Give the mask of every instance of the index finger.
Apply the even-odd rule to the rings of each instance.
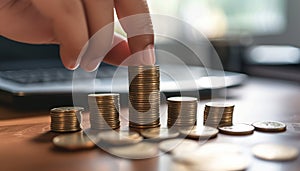
[[[151,64],[155,64],[154,43],[154,33],[151,18],[149,11],[148,5],[146,0],[132,0],[128,1],[120,0],[115,0],[115,6],[118,17],[122,26],[128,37],[128,42],[130,50],[132,54],[136,53],[141,52],[142,56],[139,56],[139,58],[143,58],[146,63]]]

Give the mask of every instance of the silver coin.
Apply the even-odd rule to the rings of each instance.
[[[218,129],[212,127],[206,126],[196,126],[189,129],[182,129],[181,128],[180,133],[190,138],[197,139],[205,139],[212,138],[216,137],[219,131],[218,130]]]
[[[222,126],[217,128],[220,130],[220,133],[232,135],[248,135],[253,133],[254,131],[254,127],[250,125],[246,124],[242,124],[243,123],[239,124],[235,124],[230,126]]]
[[[260,122],[256,122],[252,124],[255,128],[255,129],[259,131],[270,132],[281,132],[286,130],[286,125],[284,123],[276,121],[264,121]]]

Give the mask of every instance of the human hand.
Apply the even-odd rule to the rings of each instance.
[[[146,0],[0,0],[0,34],[11,39],[22,42],[36,44],[51,44],[55,43],[60,45],[60,56],[65,67],[69,69],[75,69],[79,66],[87,71],[91,71],[96,69],[102,60],[107,63],[115,65],[131,65],[150,65],[155,63],[153,30]],[[114,20],[113,9],[115,8],[119,19],[123,19],[138,14],[143,14],[136,20],[129,19],[129,23],[121,21],[121,25],[128,36],[128,41],[121,36],[114,34],[114,29],[113,24]],[[141,34],[133,35],[132,30],[146,30]],[[134,60],[129,60],[129,63],[125,62],[130,56],[134,56],[134,54],[138,54]]]

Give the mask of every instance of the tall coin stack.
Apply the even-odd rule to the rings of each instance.
[[[81,130],[80,124],[81,120],[81,113],[84,109],[81,107],[57,107],[59,108],[54,108],[50,110],[51,120],[51,131],[58,132],[72,132]]]
[[[192,126],[196,125],[197,117],[197,98],[191,97],[171,97],[167,99],[168,107],[168,127],[176,126],[177,127],[183,127]]]
[[[204,116],[203,120],[204,122],[203,124],[207,126],[216,127],[214,128],[221,126],[231,126],[232,124],[233,114],[234,106],[235,105],[226,103],[218,102],[210,102],[205,105]]]
[[[141,129],[159,127],[160,125],[159,111],[160,101],[160,79],[159,66],[129,66],[128,70],[129,74],[129,126],[133,128]]]
[[[120,127],[119,115],[120,107],[120,94],[109,93],[107,94],[89,94],[88,97],[88,101],[90,113],[90,119],[91,129],[102,130],[116,129]]]

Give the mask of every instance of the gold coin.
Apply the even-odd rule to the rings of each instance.
[[[72,113],[82,111],[85,109],[81,107],[73,107],[69,106],[71,107],[59,107],[51,109],[50,112],[57,113],[70,113],[68,112]]]
[[[143,139],[137,132],[131,131],[116,131],[110,130],[112,131],[107,131],[101,132],[98,134],[98,138],[99,138],[101,142],[104,142],[113,145],[123,145],[136,144],[142,141]]]
[[[242,124],[243,123],[239,124],[235,124],[230,126],[224,126],[218,127],[218,128],[220,132],[221,133],[231,135],[246,135],[253,134],[254,130],[254,127],[250,125],[246,124]]]
[[[158,152],[157,145],[152,143],[141,142],[141,143],[136,144],[127,146],[123,146],[115,147],[108,148],[108,152],[114,155],[122,158],[135,159],[141,159],[152,158],[156,156],[157,156]]]
[[[276,121],[263,121],[261,122],[256,122],[252,124],[255,128],[256,130],[266,132],[281,132],[286,130],[286,125],[284,123]]]
[[[199,147],[198,143],[196,141],[187,139],[178,138],[176,139],[172,139],[163,141],[159,143],[159,148],[161,151],[170,153],[175,154],[180,154],[189,152],[193,151]]]
[[[174,138],[178,136],[179,136],[179,132],[178,131],[174,129],[162,128],[153,128],[151,129],[142,130],[141,132],[142,136],[144,136],[146,138],[153,140],[160,140]]]
[[[261,144],[254,146],[252,149],[252,153],[253,153],[255,157],[265,160],[276,161],[283,161],[292,160],[297,158],[299,154],[299,150],[295,147],[287,146],[288,145],[272,144]]]
[[[92,139],[96,141],[96,137],[89,137],[81,132],[78,133],[76,133],[61,135],[57,136],[53,138],[53,144],[58,147],[70,150],[87,149],[93,148],[95,145],[93,141],[92,142],[91,138],[95,138],[95,139]]]
[[[180,133],[190,138],[197,139],[202,139],[215,138],[217,135],[219,131],[218,130],[218,129],[212,127],[206,126],[196,126],[189,129],[182,129],[181,128]]]

